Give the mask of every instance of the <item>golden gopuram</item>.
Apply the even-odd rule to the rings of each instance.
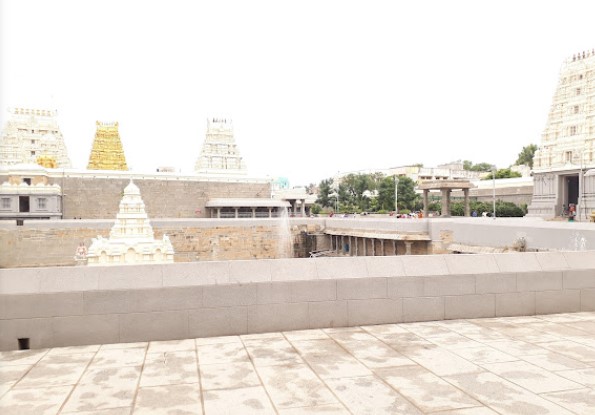
[[[128,170],[122,145],[118,129],[118,122],[108,122],[110,123],[96,121],[96,131],[87,169],[96,170]]]

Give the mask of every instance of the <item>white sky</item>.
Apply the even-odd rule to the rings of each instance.
[[[120,132],[129,167],[138,171],[154,171],[157,166],[172,166],[191,173],[204,141],[207,117],[232,117],[236,141],[251,173],[288,177],[292,185],[303,185],[333,176],[338,172],[422,163],[428,167],[460,159],[494,163],[503,168],[513,163],[523,146],[540,141],[562,61],[574,53],[595,47],[595,1],[444,1],[244,1],[63,1],[1,0],[1,84],[0,121],[4,124],[9,106],[53,107],[59,110],[59,121],[74,168],[86,167],[97,121],[120,121]]]

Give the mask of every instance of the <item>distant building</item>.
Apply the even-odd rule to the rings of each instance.
[[[227,175],[247,175],[247,170],[244,161],[240,154],[234,138],[232,121],[229,119],[217,118],[207,119],[207,130],[206,135],[200,155],[196,163],[195,168],[196,173],[211,173]]]
[[[96,121],[96,131],[91,151],[87,168],[91,170],[128,170],[122,144],[119,133],[119,122],[104,122]]]
[[[421,165],[411,165],[380,169],[372,170],[374,169],[338,173],[334,180],[340,179],[350,174],[367,174],[380,173],[386,176],[394,176],[407,177],[411,178],[414,182],[418,183],[425,180],[456,180],[460,179],[477,180],[480,178],[480,172],[464,170],[462,161],[457,161],[440,165],[436,167],[424,167]]]
[[[595,209],[595,170],[589,170],[595,168],[595,49],[574,55],[563,62],[557,86],[539,148],[535,153],[533,170],[534,176],[534,188],[532,201],[528,213],[533,216],[553,217],[569,211],[569,207],[574,206],[577,213],[576,218],[583,221],[588,220],[591,211]]]
[[[8,109],[11,116],[4,126],[0,140],[0,166],[9,166],[19,164],[36,164],[40,157],[45,161],[52,159],[56,167],[65,168],[70,168],[71,164],[60,128],[57,121],[57,111],[51,110],[20,108]]]
[[[14,170],[8,169],[7,174],[8,180],[0,184],[0,219],[15,219],[19,220],[26,219],[62,219],[62,188],[57,184],[48,184],[47,170],[37,165],[29,164],[27,165],[16,165]]]

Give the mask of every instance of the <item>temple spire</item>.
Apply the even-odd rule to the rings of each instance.
[[[128,170],[126,162],[123,148],[118,129],[119,122],[111,122],[109,123],[96,121],[96,132],[87,168],[98,170]]]

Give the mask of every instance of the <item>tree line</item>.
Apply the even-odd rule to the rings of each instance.
[[[415,192],[415,182],[408,177],[398,177],[398,185],[395,176],[387,176],[378,172],[370,174],[349,174],[340,179],[336,184],[332,178],[322,180],[318,186],[318,198],[311,212],[319,213],[323,210],[336,212],[353,213],[371,212],[384,213],[395,210],[395,186],[398,193],[398,212],[405,212],[418,211],[423,209],[423,203],[420,195]],[[518,206],[511,202],[496,201],[496,215],[501,217],[506,216],[523,216],[526,212],[526,206]],[[517,157],[516,165],[524,164],[532,167],[534,154],[537,149],[536,145],[532,144],[523,148]],[[464,170],[490,172],[484,179],[492,179],[493,169],[493,164],[483,162],[474,165],[471,161],[465,160],[463,166]],[[471,209],[476,211],[479,216],[484,212],[492,212],[493,206],[489,203],[471,200]],[[508,168],[496,170],[496,179],[522,176]],[[464,207],[462,202],[454,201],[451,206],[451,215],[456,216],[464,216]],[[440,212],[440,206],[439,201],[431,201],[429,211]],[[316,186],[312,184],[307,187],[312,191]]]

